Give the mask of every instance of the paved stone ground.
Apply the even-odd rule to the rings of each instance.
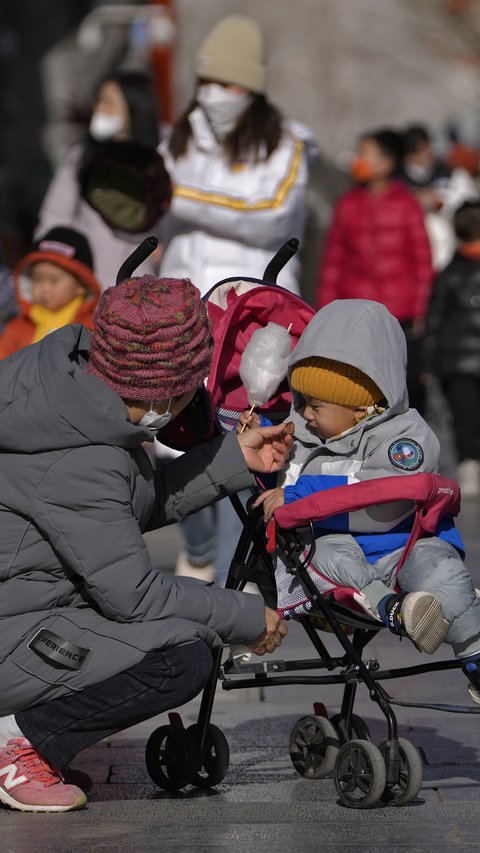
[[[471,715],[454,715],[422,709],[397,708],[400,734],[416,744],[424,759],[423,784],[417,801],[401,809],[382,807],[366,811],[350,810],[339,804],[332,779],[309,782],[296,775],[289,757],[289,735],[298,718],[312,712],[312,702],[322,700],[332,714],[339,709],[340,688],[333,686],[321,688],[292,686],[269,688],[262,692],[257,688],[226,692],[218,688],[212,721],[226,733],[231,753],[230,768],[223,782],[212,790],[187,789],[178,793],[161,792],[148,777],[144,760],[145,741],[156,726],[167,721],[165,716],[140,725],[78,755],[74,765],[89,772],[94,782],[87,810],[63,815],[30,815],[1,810],[2,850],[32,853],[84,853],[88,851],[163,851],[253,853],[304,851],[423,851],[480,851],[479,829],[480,759],[479,717]],[[396,700],[466,703],[465,679],[458,669],[419,677],[391,681],[387,687]],[[424,662],[412,646],[382,631],[370,644],[368,655],[380,658],[383,667]],[[480,587],[480,543],[478,537],[478,502],[465,502],[459,525],[467,542],[472,573]],[[369,726],[375,744],[386,738],[385,721],[363,687],[359,689],[356,710]],[[178,532],[173,528],[156,534],[150,545],[170,572],[179,544]],[[293,625],[281,651],[284,658],[316,657],[300,626]],[[193,702],[181,711],[186,724],[196,721],[199,702]],[[433,659],[450,658],[446,646]],[[322,636],[333,654],[336,648],[327,635]]]

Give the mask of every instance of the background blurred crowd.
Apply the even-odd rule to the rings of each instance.
[[[0,92],[0,328],[0,359],[70,321],[91,324],[101,290],[115,283],[117,269],[146,233],[156,235],[160,247],[138,271],[190,279],[205,293],[218,281],[231,275],[261,278],[270,258],[289,236],[301,239],[301,255],[285,268],[278,281],[318,309],[333,299],[357,297],[382,301],[399,320],[406,334],[409,360],[408,381],[411,405],[428,417],[430,393],[440,394],[452,421],[459,476],[464,496],[480,496],[480,111],[474,97],[479,56],[475,39],[463,37],[480,31],[478,2],[424,3],[417,15],[410,0],[343,2],[300,2],[296,21],[283,3],[271,4],[243,4],[207,2],[97,3],[90,0],[4,0],[0,10],[0,66],[3,82]],[[216,554],[215,532],[220,526],[230,547],[235,539],[221,505],[185,527],[187,550],[181,572],[228,564],[228,553]],[[380,68],[369,42],[388,34],[394,40],[389,67]],[[402,40],[410,45],[410,66],[398,74]],[[324,52],[316,57],[310,49],[312,32]],[[363,38],[363,67],[358,72],[358,38]],[[316,68],[322,87],[314,91],[312,68]],[[426,48],[417,47],[427,29],[431,37]]]

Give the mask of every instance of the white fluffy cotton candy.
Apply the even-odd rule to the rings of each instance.
[[[247,392],[248,401],[251,406],[260,406],[265,404],[273,395],[286,375],[288,362],[291,351],[291,338],[287,328],[270,321],[267,326],[256,330],[252,335],[242,355],[239,370],[240,377]]]

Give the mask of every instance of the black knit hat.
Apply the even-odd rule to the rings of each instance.
[[[93,259],[89,243],[86,237],[76,230],[66,227],[55,227],[39,238],[34,241],[28,253],[38,252],[58,255],[75,260],[93,269]]]
[[[101,289],[93,271],[93,258],[88,240],[83,234],[71,228],[60,226],[53,228],[34,241],[27,253],[20,261],[15,271],[16,275],[28,273],[28,267],[37,262],[46,261],[61,267],[80,280],[88,289],[98,293]]]

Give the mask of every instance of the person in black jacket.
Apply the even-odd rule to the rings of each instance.
[[[458,208],[454,217],[455,232],[459,243],[452,261],[438,276],[433,289],[427,316],[425,347],[425,366],[427,375],[434,375],[438,377],[452,413],[454,435],[458,459],[458,480],[464,497],[480,497],[480,201],[468,201]]]

